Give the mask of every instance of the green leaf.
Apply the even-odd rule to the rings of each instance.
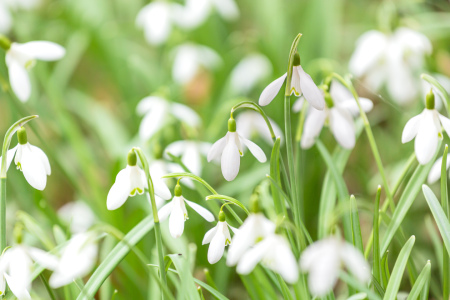
[[[415,300],[419,297],[420,293],[428,280],[429,280],[431,271],[431,264],[429,260],[422,270],[418,277],[409,294],[407,298],[407,300]]]
[[[352,228],[353,240],[353,244],[356,248],[360,250],[363,255],[364,252],[362,239],[361,232],[358,209],[355,197],[353,195],[350,197],[351,213]]]
[[[413,235],[406,243],[401,250],[398,256],[395,264],[389,281],[387,286],[385,295],[383,299],[386,300],[392,300],[396,298],[405,269],[410,254],[415,242],[415,238]]]
[[[384,287],[381,274],[382,274],[381,270],[380,259],[379,236],[379,208],[381,193],[381,186],[378,186],[378,190],[377,191],[374,211],[373,224],[373,234],[374,232],[373,239],[373,275],[376,280],[381,283],[382,286]]]
[[[278,215],[285,214],[285,200],[281,198],[276,185],[281,186],[280,171],[279,165],[280,143],[280,138],[278,137],[275,142],[272,151],[270,162],[270,177],[276,182],[274,183],[271,182],[271,189],[275,210]]]
[[[182,255],[178,254],[171,254],[166,257],[170,257],[175,267],[178,272],[181,283],[181,289],[178,293],[182,293],[184,299],[194,300],[196,299],[200,299],[194,280],[193,276],[192,276],[188,260]]]
[[[383,282],[382,286],[385,288],[386,287],[388,283],[390,278],[390,274],[388,262],[388,257],[389,251],[386,251],[381,261],[381,266],[382,284]]]

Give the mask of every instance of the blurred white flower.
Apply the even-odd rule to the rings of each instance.
[[[70,230],[73,234],[87,231],[96,221],[96,218],[90,207],[85,203],[82,200],[67,203],[57,210],[58,215],[61,220],[62,221],[70,226]]]
[[[172,29],[172,25],[174,16],[174,5],[170,3],[162,1],[154,1],[142,8],[139,12],[136,18],[136,26],[144,30],[144,34],[146,39],[149,44],[155,45],[159,45],[165,42],[168,38]]]
[[[422,113],[410,119],[405,126],[402,135],[402,143],[406,143],[415,138],[415,151],[417,159],[421,165],[427,164],[433,157],[436,152],[439,138],[442,138],[442,133],[441,124],[448,135],[450,132],[450,119],[440,114],[434,107],[434,95],[431,91],[427,96],[427,108],[424,109]]]
[[[181,141],[176,141],[168,145],[164,151],[170,153],[175,156],[181,156],[181,162],[194,174],[200,176],[202,169],[201,156],[206,156],[212,144],[207,142],[202,142],[190,140],[179,140]],[[168,169],[172,172],[185,172],[183,168],[177,164],[169,164]]]
[[[323,95],[312,79],[310,75],[305,72],[300,64],[300,58],[296,53],[292,70],[291,89],[290,94],[294,93],[297,97],[303,94],[304,98],[315,108],[319,110],[323,109],[325,105]],[[261,106],[265,106],[271,103],[271,102],[275,97],[278,93],[286,79],[288,73],[286,73],[271,83],[265,88],[261,94],[259,99],[259,103]]]
[[[95,236],[91,233],[87,232],[85,233],[79,233],[74,235],[68,242],[62,251],[61,256],[58,260],[57,263],[49,268],[54,271],[50,278],[49,283],[51,287],[55,289],[71,283],[76,279],[87,275],[92,269],[96,263],[98,251],[98,247]]]
[[[330,129],[338,143],[344,148],[351,149],[355,146],[355,127],[353,117],[359,116],[359,108],[352,94],[342,85],[336,81],[332,81],[329,94],[325,92],[326,105],[323,111],[311,107],[305,120],[304,129],[302,136],[301,143],[302,148],[306,149],[311,147],[315,143],[315,139],[320,133],[325,123],[328,123]],[[366,112],[370,111],[373,106],[372,101],[366,98],[359,98],[362,109]],[[294,105],[294,108],[298,109],[299,103],[304,100],[300,97]]]
[[[10,12],[5,4],[0,1],[0,33],[7,33],[11,29],[12,23],[12,17]]]
[[[302,254],[300,260],[300,267],[302,271],[309,272],[308,282],[310,291],[313,295],[318,297],[325,296],[334,286],[338,278],[339,272],[342,264],[361,282],[366,283],[370,281],[371,277],[371,272],[370,267],[364,258],[363,254],[352,245],[335,237],[330,237],[316,242],[307,247]]]
[[[403,104],[410,102],[416,98],[419,94],[420,86],[418,79],[424,65],[424,57],[432,52],[432,46],[430,41],[425,35],[408,28],[400,27],[391,34],[387,34],[374,30],[369,31],[365,33],[358,39],[355,51],[350,59],[349,68],[352,73],[361,78],[363,77],[366,84],[372,89],[378,91],[384,82],[388,91],[394,101]]]
[[[56,257],[40,249],[23,245],[24,244],[18,244],[6,250],[0,258],[0,274],[1,278],[0,291],[2,295],[4,295],[5,289],[5,279],[13,294],[20,300],[26,300],[31,299],[29,292],[31,288],[33,266],[33,262],[36,262],[43,267],[51,269],[57,261]]]
[[[429,184],[432,184],[436,182],[441,176],[441,168],[443,157],[438,158],[436,161],[433,165],[428,175],[428,176],[427,180]],[[446,170],[448,170],[450,166],[450,154],[448,154],[447,157],[446,166]]]
[[[48,158],[44,152],[39,148],[30,144],[27,140],[27,137],[25,128],[21,127],[17,132],[19,142],[17,146],[7,151],[7,170],[9,167],[15,155],[15,163],[18,169],[22,171],[27,182],[35,189],[42,190],[45,188],[47,181],[47,176],[51,174],[51,169]]]
[[[187,106],[179,103],[170,102],[158,96],[149,96],[140,101],[137,107],[137,114],[145,116],[141,122],[139,130],[139,135],[142,140],[147,140],[149,139],[169,122],[171,116],[180,121],[192,127],[198,127],[201,123],[201,119],[195,111]]]
[[[107,206],[108,210],[114,210],[122,206],[129,197],[133,197],[137,194],[143,194],[145,189],[148,188],[145,172],[136,164],[137,162],[136,153],[132,149],[128,155],[128,162],[127,167],[119,172],[114,183],[109,192],[107,198]],[[164,182],[160,177],[154,175],[154,173],[150,169],[150,177],[151,175],[155,194],[164,199],[171,199],[171,194],[168,188]]]
[[[244,138],[249,139],[255,135],[261,136],[267,143],[271,145],[273,144],[273,140],[271,136],[270,131],[263,117],[256,111],[249,110],[239,114],[236,118],[236,124],[239,129],[239,134]],[[269,118],[269,121],[271,124],[276,137],[280,137],[283,142],[283,133],[278,125],[273,120]]]
[[[191,43],[186,43],[175,48],[174,53],[175,53],[175,57],[172,69],[172,74],[174,81],[180,84],[186,84],[195,77],[201,68],[209,69],[211,70],[216,68],[220,65],[222,61],[219,55],[212,49],[208,47]]]
[[[171,202],[165,205],[158,211],[158,215],[161,222],[169,217],[169,230],[173,238],[177,238],[181,236],[184,230],[184,222],[188,219],[188,215],[185,203],[186,203],[206,220],[210,222],[214,221],[214,217],[212,213],[203,207],[195,203],[184,198],[181,194],[181,186],[177,184],[175,191],[175,195],[171,201]]]
[[[230,82],[232,90],[237,94],[246,94],[252,90],[258,83],[265,79],[269,77],[272,71],[272,65],[267,57],[258,53],[254,53],[247,56],[240,61],[233,69],[230,76]]]
[[[288,241],[282,236],[275,234],[271,234],[245,253],[239,261],[236,269],[239,274],[247,275],[254,269],[257,264],[261,261],[263,265],[277,273],[280,274],[287,283],[292,284],[297,282],[299,274],[298,266],[295,257],[292,252]]]
[[[238,229],[231,226],[226,222],[224,218],[221,221],[221,214],[225,214],[221,211],[219,215],[219,221],[216,226],[211,229],[206,233],[202,242],[202,246],[203,245],[210,243],[208,250],[208,260],[210,264],[214,264],[219,261],[222,257],[224,252],[225,246],[230,245],[231,243],[231,238],[229,228],[235,233],[237,233]]]
[[[207,158],[208,162],[216,159],[221,158],[221,167],[224,178],[228,181],[233,181],[239,172],[240,164],[240,157],[243,156],[244,150],[244,144],[257,159],[257,160],[263,163],[266,162],[266,156],[260,147],[251,141],[241,136],[236,129],[236,123],[234,119],[229,119],[228,124],[228,132],[224,137],[215,142],[209,151]]]
[[[275,231],[275,224],[269,220],[261,213],[251,213],[240,227],[238,232],[236,232],[232,240],[232,242],[228,252],[227,261],[227,265],[230,266],[236,265],[241,258],[242,258],[243,254],[260,240],[268,236],[273,234]]]
[[[11,87],[14,92],[21,101],[24,102],[28,100],[31,94],[31,84],[27,70],[34,66],[35,60],[52,61],[61,59],[65,54],[65,49],[61,46],[55,43],[46,41],[34,41],[22,44],[12,43],[10,48],[6,54],[6,64],[8,68]]]
[[[161,159],[157,159],[159,160],[151,160],[149,163],[150,167],[150,171],[152,178],[152,180],[157,182],[159,181],[163,181],[163,176],[169,173],[168,168],[171,164]],[[159,208],[165,203],[165,199],[162,198],[156,194],[155,195],[155,200],[157,208]],[[149,195],[148,194],[148,200],[151,207],[151,199]]]

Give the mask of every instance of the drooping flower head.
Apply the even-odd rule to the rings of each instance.
[[[169,230],[173,238],[178,238],[183,234],[185,221],[188,219],[188,213],[186,209],[186,203],[206,220],[210,222],[214,221],[214,215],[209,211],[203,207],[193,202],[186,199],[182,196],[182,188],[178,182],[175,188],[174,196],[170,203],[163,206],[158,212],[158,216],[161,222],[169,217]]]
[[[292,72],[292,77],[290,85],[291,89],[290,92],[291,96],[293,94],[298,97],[298,96],[303,95],[306,100],[315,108],[319,110],[323,110],[325,103],[323,95],[312,79],[311,76],[304,71],[300,63],[300,57],[297,52],[294,57],[294,60]],[[287,73],[286,73],[268,85],[263,91],[260,96],[259,101],[259,105],[264,106],[269,104],[275,97],[278,93],[281,88],[287,77]]]
[[[240,164],[240,157],[244,155],[244,146],[246,146],[250,151],[260,162],[264,163],[266,160],[266,156],[260,147],[254,143],[240,135],[236,129],[236,122],[232,116],[231,117],[228,122],[228,131],[225,136],[214,143],[209,152],[207,158],[208,162],[220,158],[221,160],[221,167],[224,178],[228,181],[233,181],[239,172]]]

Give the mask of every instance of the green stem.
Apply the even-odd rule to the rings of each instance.
[[[152,210],[154,222],[155,233],[156,243],[158,254],[159,259],[160,275],[163,285],[167,287],[167,282],[165,268],[162,241],[160,225],[156,203],[153,182],[150,174],[148,162],[142,150],[137,147],[132,148],[138,155],[144,170],[147,180],[148,187],[151,201]],[[163,300],[165,294],[161,293]]]
[[[442,208],[448,219],[450,215],[448,204],[447,181],[447,171],[446,167],[447,163],[448,145],[445,145],[442,162],[441,169],[441,202]],[[450,294],[449,283],[450,275],[449,260],[449,256],[445,245],[443,245],[443,299],[449,299]]]

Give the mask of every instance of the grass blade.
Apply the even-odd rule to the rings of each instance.
[[[376,280],[383,286],[381,287],[385,287],[382,278],[381,274],[382,274],[380,262],[380,258],[379,237],[379,208],[381,193],[381,186],[378,186],[376,197],[374,213],[373,222],[373,231],[374,235],[373,242],[373,275]]]
[[[419,275],[409,294],[407,298],[407,300],[415,300],[419,297],[420,293],[423,289],[426,283],[429,279],[431,272],[431,264],[429,260]]]

